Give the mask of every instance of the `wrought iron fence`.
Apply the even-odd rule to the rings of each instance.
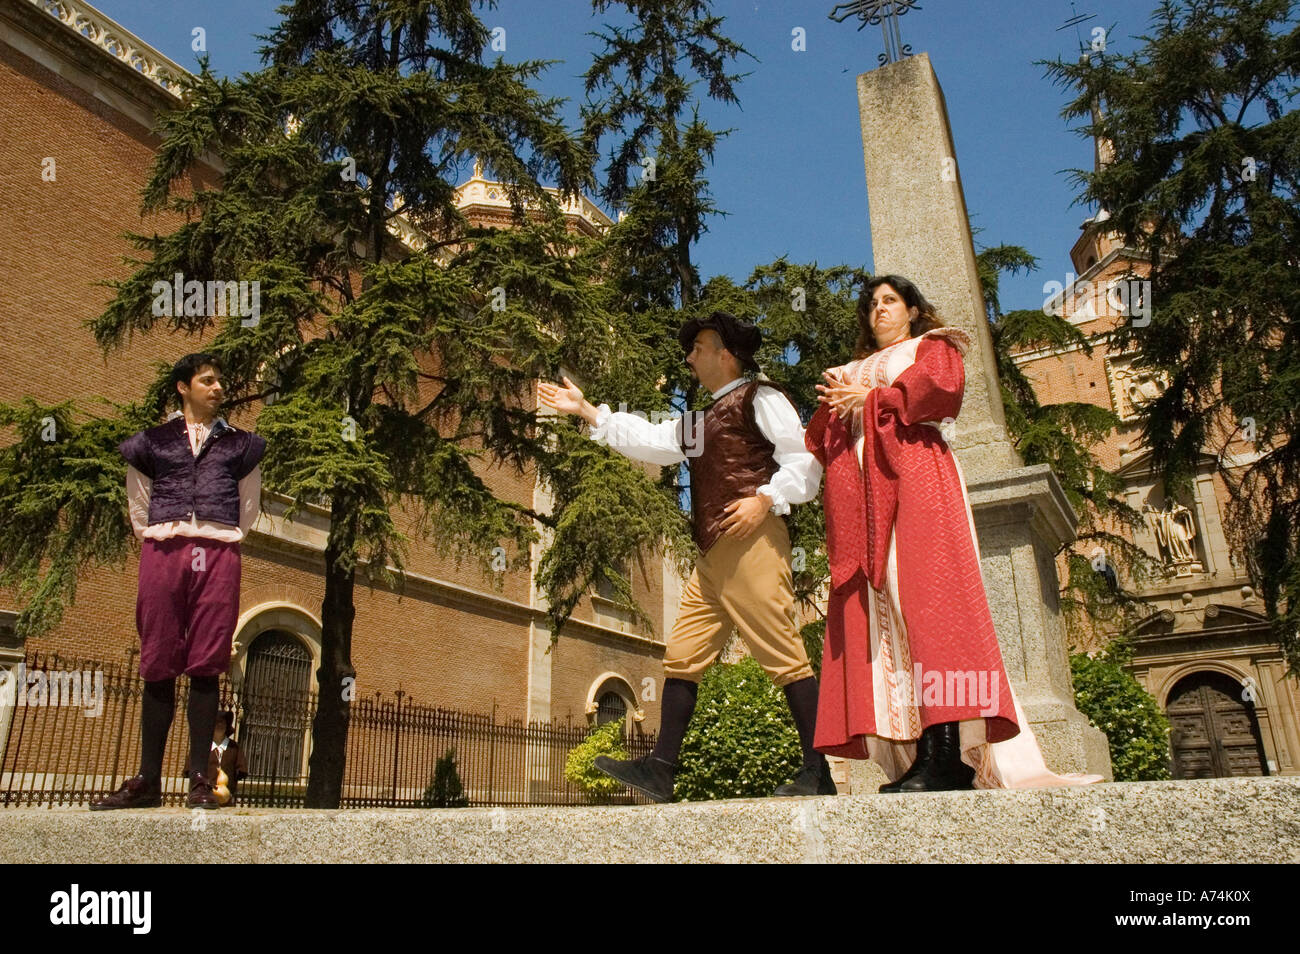
[[[342,807],[430,807],[447,802],[446,794],[456,788],[448,766],[454,764],[464,805],[474,806],[617,804],[643,800],[638,795],[591,796],[564,779],[568,752],[588,736],[589,726],[567,722],[533,723],[416,704],[402,691],[359,699],[351,703]],[[79,807],[116,788],[139,768],[140,703],[144,685],[133,665],[69,659],[55,654],[30,653],[0,686],[0,806]],[[224,675],[220,684],[221,707],[235,713],[235,740],[243,747],[250,774],[237,786],[237,804],[256,807],[304,807],[312,724],[317,709],[315,692],[291,689],[281,680],[234,687]],[[164,805],[183,806],[188,789],[185,772],[188,753],[187,680],[177,679],[176,714],[168,738],[163,771]],[[632,758],[650,753],[655,735],[632,731],[625,741]],[[440,760],[444,760],[442,786],[434,786]]]

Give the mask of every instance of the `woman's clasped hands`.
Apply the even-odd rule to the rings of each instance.
[[[839,373],[832,370],[827,370],[822,373],[827,384],[819,384],[815,386],[819,393],[818,400],[820,404],[828,404],[842,418],[847,418],[862,408],[871,389],[870,387],[850,382]]]

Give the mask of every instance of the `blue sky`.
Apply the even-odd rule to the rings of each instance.
[[[720,144],[709,178],[715,203],[730,215],[714,218],[695,251],[704,278],[723,273],[743,282],[753,267],[786,254],[791,260],[870,265],[869,227],[855,84],[857,74],[873,69],[882,47],[880,28],[828,20],[834,1],[715,0],[714,10],[726,19],[723,30],[757,58],[742,60],[738,70],[750,73],[739,85],[740,108],[710,104],[702,111],[713,127],[734,129]],[[945,92],[967,204],[981,244],[1021,244],[1040,259],[1037,273],[1003,279],[1003,308],[1039,308],[1044,281],[1063,281],[1070,268],[1068,252],[1091,209],[1071,205],[1077,193],[1066,176],[1069,169],[1092,166],[1092,146],[1059,118],[1068,92],[1049,83],[1036,60],[1077,55],[1076,31],[1057,29],[1073,14],[1069,0],[925,0],[899,20],[904,42],[929,55]],[[191,30],[202,26],[213,69],[226,75],[259,68],[256,34],[268,32],[277,20],[274,0],[92,0],[100,10],[185,67],[195,67]],[[496,8],[479,10],[485,25],[505,27],[507,60],[560,59],[538,82],[545,94],[569,98],[566,114],[576,126],[584,71],[597,44],[587,33],[602,26],[587,0],[503,0]],[[1147,28],[1155,0],[1074,0],[1077,12],[1097,14],[1082,29],[1114,26],[1107,39],[1112,50],[1131,51]],[[795,27],[806,30],[806,51],[795,52],[790,41]]]

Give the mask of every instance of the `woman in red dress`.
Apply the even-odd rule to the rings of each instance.
[[[806,445],[826,469],[825,508],[831,580],[816,735],[816,748],[830,755],[878,761],[890,779],[881,792],[899,792],[1075,784],[1100,780],[1100,776],[1062,776],[1048,771],[1007,678],[982,581],[973,519],[961,469],[943,433],[958,417],[964,389],[963,357],[970,339],[962,330],[943,327],[934,310],[910,281],[898,276],[880,276],[870,281],[857,305],[860,333],[853,362],[825,372],[819,408],[806,430]]]

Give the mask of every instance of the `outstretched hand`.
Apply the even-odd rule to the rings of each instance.
[[[538,383],[538,394],[540,402],[562,413],[578,415],[583,417],[591,423],[595,422],[595,408],[585,399],[582,391],[566,377],[562,377],[564,387],[543,381]]]
[[[566,377],[562,377],[563,387],[544,381],[538,382],[539,398],[543,403],[564,413],[577,414],[584,397],[583,392]]]

